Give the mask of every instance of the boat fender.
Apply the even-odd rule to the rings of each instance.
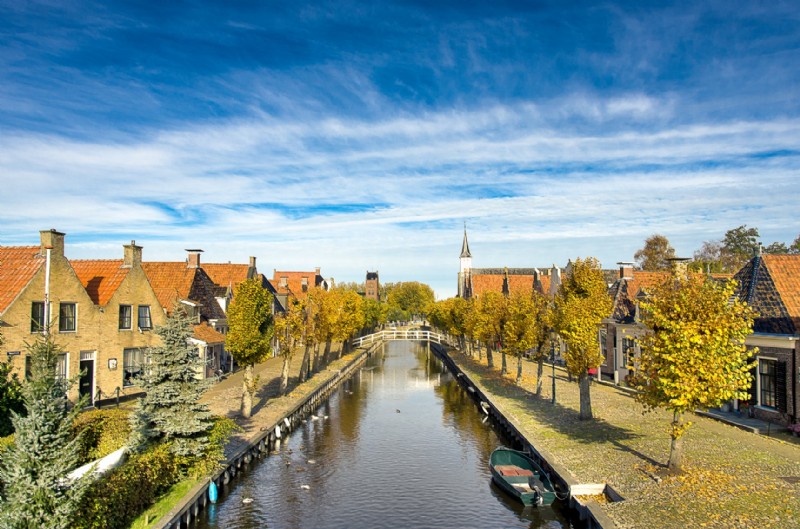
[[[216,483],[212,480],[209,486],[208,491],[209,501],[212,503],[216,503],[216,502],[218,498],[218,489]]]

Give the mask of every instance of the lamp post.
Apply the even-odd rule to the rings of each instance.
[[[556,401],[556,390],[555,367],[555,344],[557,336],[555,329],[551,328],[549,330],[549,334],[551,345],[551,368],[552,376],[551,374],[552,384],[552,404],[555,405]]]

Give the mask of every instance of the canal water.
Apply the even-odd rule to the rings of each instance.
[[[389,342],[382,353],[374,354],[357,374],[344,384],[270,455],[252,463],[223,489],[219,501],[201,517],[197,528],[285,529],[467,528],[571,528],[566,512],[559,505],[545,508],[523,508],[492,484],[487,462],[492,449],[508,442],[498,437],[482,413],[435,356],[414,342]]]

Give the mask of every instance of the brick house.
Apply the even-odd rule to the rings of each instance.
[[[466,229],[464,231],[460,260],[460,266],[458,277],[457,296],[465,299],[478,298],[485,292],[492,291],[508,294],[519,291],[531,291],[535,289],[551,298],[555,295],[561,282],[561,270],[554,265],[549,269],[542,270],[535,268],[472,268],[472,257],[468,242]]]
[[[313,272],[309,271],[283,271],[273,270],[273,278],[271,283],[275,290],[275,295],[279,301],[282,307],[286,307],[289,295],[301,299],[305,299],[310,288],[318,287],[329,291],[331,287],[330,283],[321,276],[319,266]]]
[[[160,340],[150,329],[164,322],[164,313],[142,270],[141,263],[141,248],[132,243],[124,246],[123,260],[69,261],[64,254],[64,234],[53,230],[40,231],[40,246],[0,247],[0,313],[5,353],[18,373],[25,373],[27,361],[24,344],[48,327],[56,342],[66,351],[58,367],[60,375],[71,378],[81,373],[78,386],[71,391],[70,399],[85,395],[91,403],[114,397],[138,393],[139,389],[129,384],[131,372],[125,369],[125,358],[131,357],[132,353],[159,344]]]
[[[170,314],[178,307],[184,310],[194,322],[192,342],[198,349],[198,355],[205,361],[206,369],[197,375],[202,377],[209,376],[218,371],[229,371],[232,365],[224,347],[227,320],[225,312],[217,297],[219,291],[218,287],[201,265],[200,259],[201,249],[189,249],[187,260],[183,262],[146,262],[141,265],[158,300],[166,313]]]
[[[788,425],[798,423],[799,390],[800,344],[800,255],[756,255],[734,277],[739,283],[738,296],[749,304],[759,314],[754,323],[754,331],[745,342],[750,347],[759,347],[755,359],[756,365],[753,371],[754,381],[751,391],[750,402],[757,418]]]

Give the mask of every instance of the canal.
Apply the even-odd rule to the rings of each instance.
[[[566,512],[558,505],[552,508],[522,508],[493,485],[487,463],[491,450],[507,441],[500,439],[484,416],[435,356],[413,342],[388,342],[383,352],[373,355],[356,375],[343,385],[269,456],[255,461],[222,490],[219,501],[198,522],[200,528],[372,529],[377,528],[551,528],[571,528]]]

